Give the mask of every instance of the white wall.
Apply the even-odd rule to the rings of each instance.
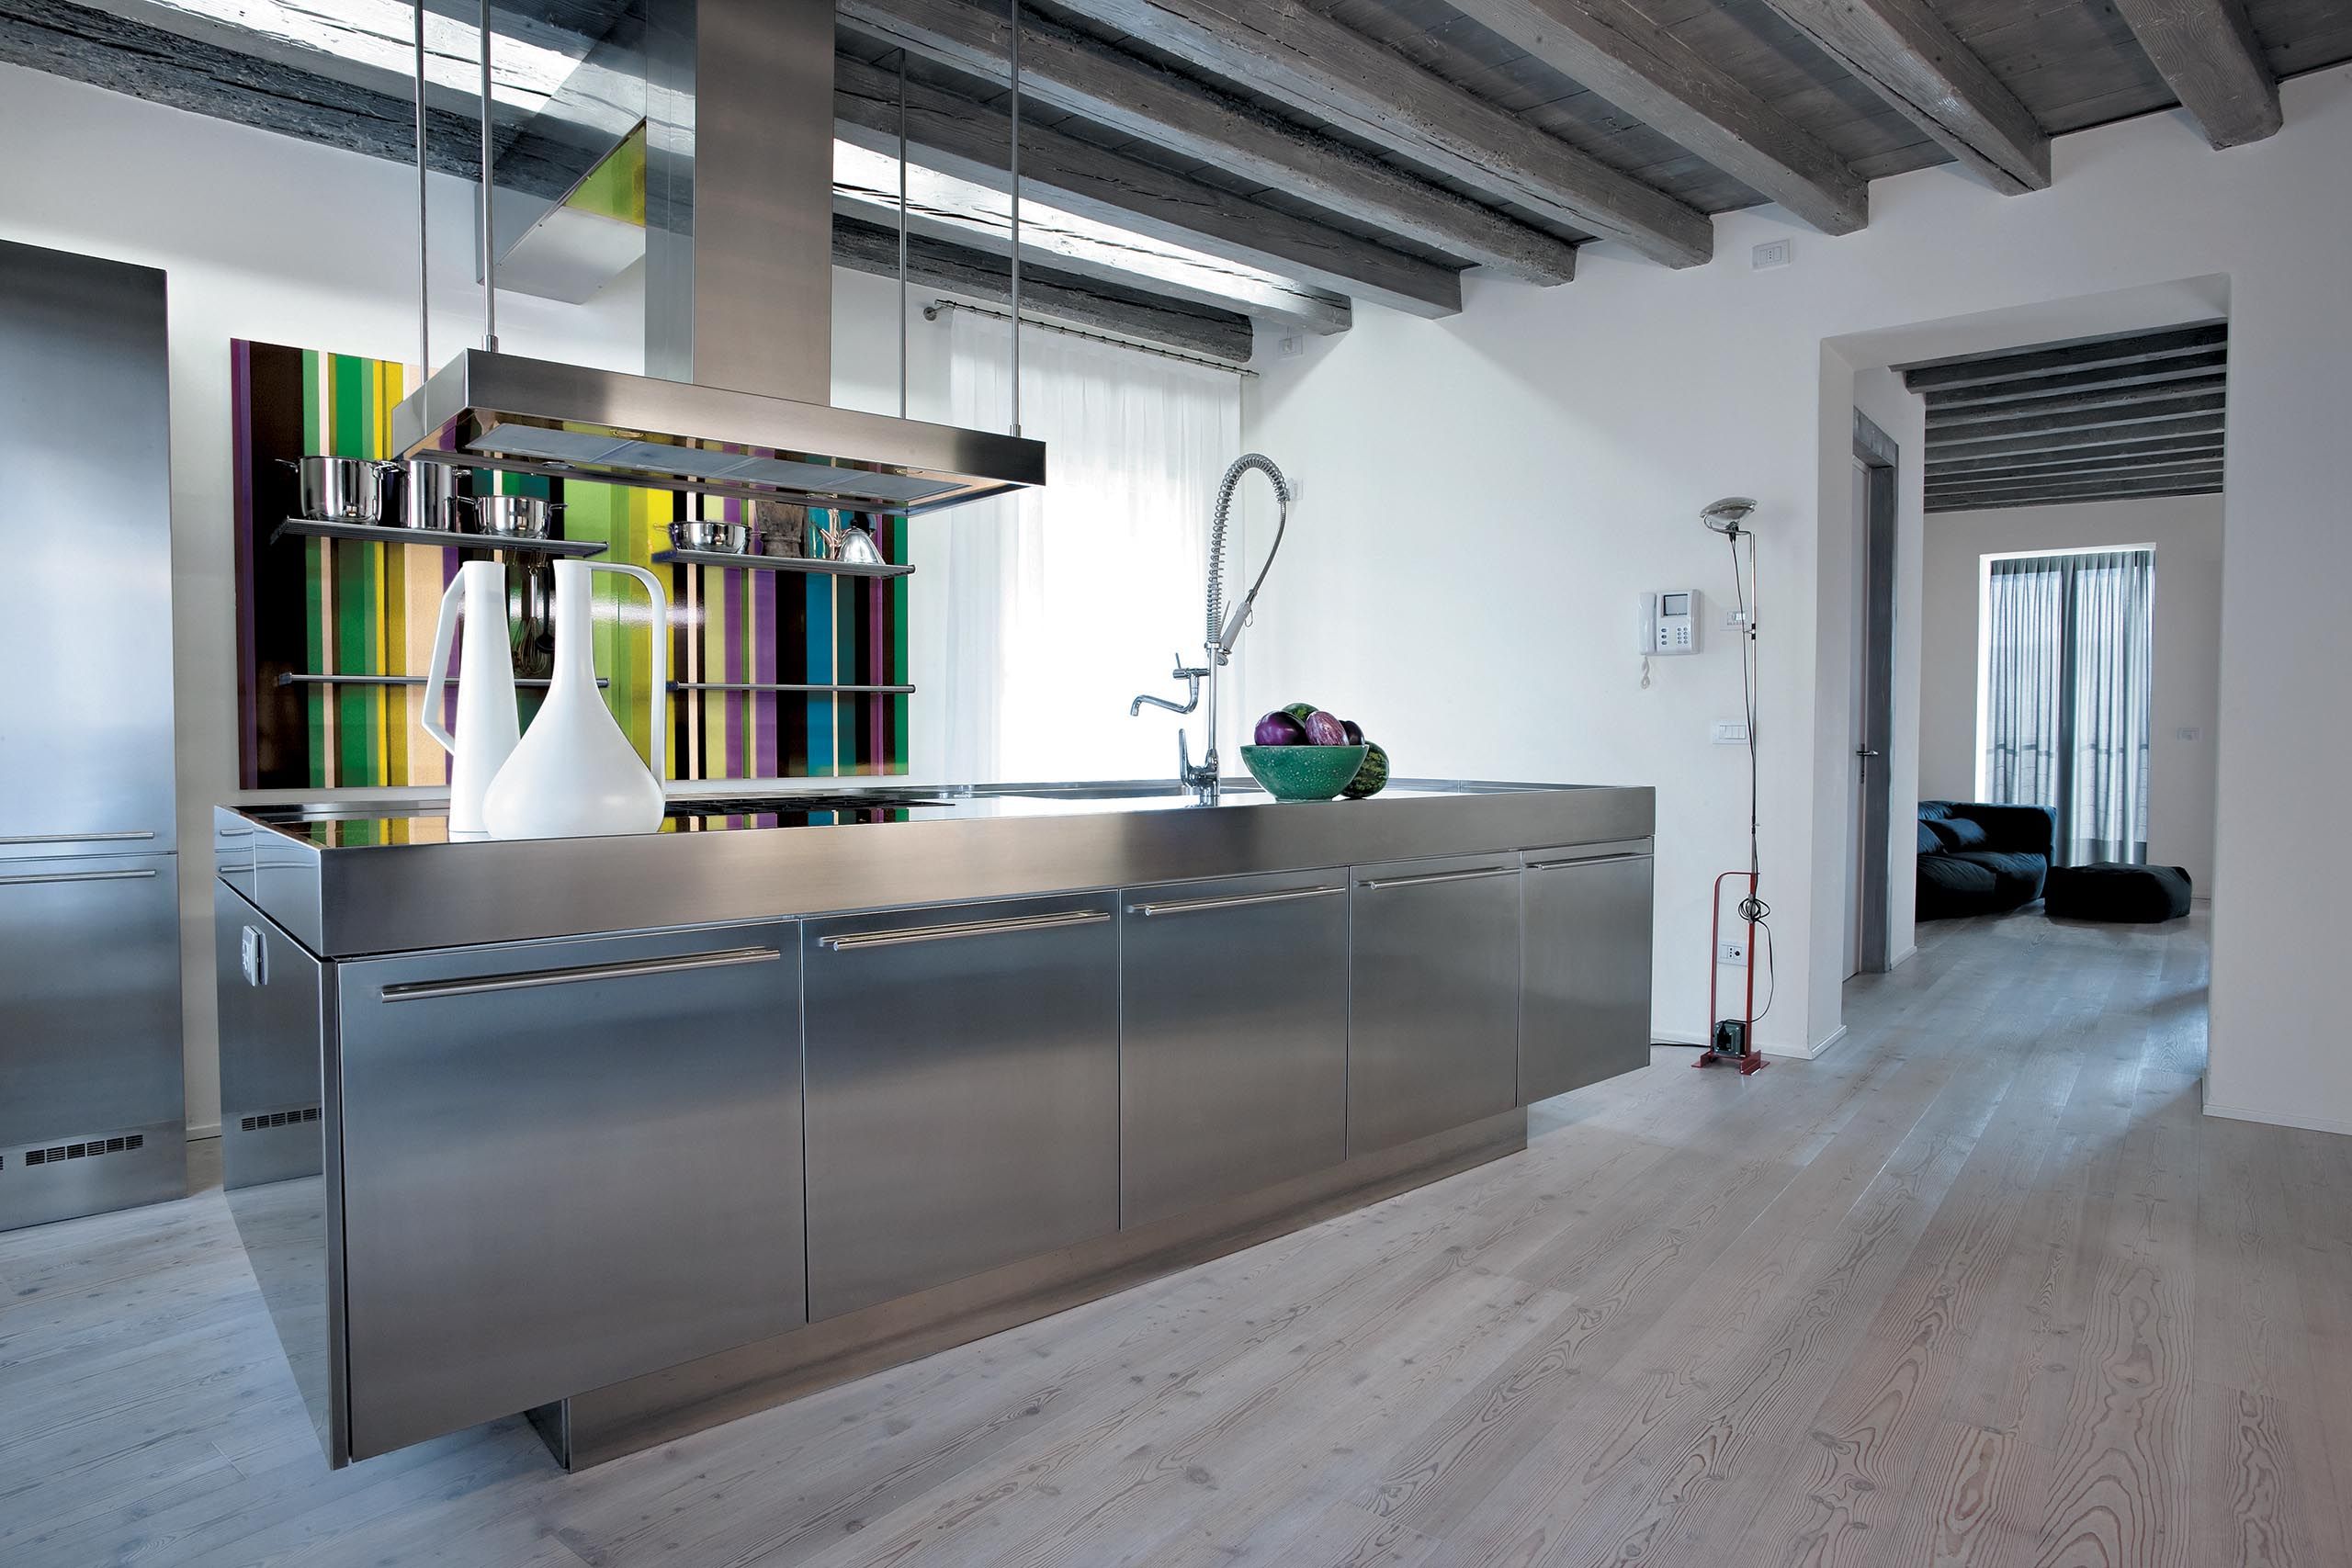
[[[1977,674],[1980,651],[1982,559],[1987,554],[2136,545],[2154,546],[2154,658],[2149,813],[2149,859],[2188,868],[2199,895],[2210,897],[2213,887],[2214,787],[2220,733],[2218,690],[2223,534],[2222,496],[2206,495],[1936,514],[1926,530],[1924,632],[1926,642],[1919,722],[1920,790],[1928,798],[1974,798],[1977,774]]]
[[[168,273],[172,431],[175,674],[188,1116],[192,1129],[216,1127],[219,1112],[211,922],[210,808],[237,786],[229,340],[241,337],[413,362],[417,352],[413,174],[395,164],[153,105],[32,71],[0,64],[0,237],[155,266]],[[502,348],[630,370],[641,366],[641,297],[627,277],[588,306],[574,308],[502,292],[498,317]],[[845,349],[843,401],[896,411],[896,287],[837,273],[834,342]],[[469,260],[471,187],[437,175],[432,180],[435,360],[478,339],[481,305]],[[938,341],[917,315],[915,346]]]
[[[1838,991],[1822,938],[1824,899],[1842,900],[1843,843],[1826,842],[1814,807],[1844,770],[1844,701],[1823,705],[1817,686],[1851,634],[1823,528],[1842,540],[1854,371],[1878,364],[1848,341],[1911,325],[2223,276],[2233,322],[2221,703],[2232,716],[2232,751],[2221,763],[2211,1095],[2217,1110],[2352,1129],[2352,1059],[2328,1050],[2334,869],[2307,852],[2308,834],[2352,763],[2352,736],[2307,719],[2342,705],[2336,673],[2352,660],[2352,626],[2325,615],[2282,626],[2251,596],[2331,557],[2346,513],[2335,468],[2340,367],[2352,354],[2342,269],[2352,241],[2343,170],[2352,164],[2352,72],[2338,68],[2286,85],[2287,130],[2269,141],[2215,153],[2179,114],[2153,117],[2061,139],[2053,189],[2009,198],[1945,168],[1876,182],[1869,229],[1833,240],[1794,227],[1771,209],[1718,219],[1716,261],[1676,273],[1589,246],[1579,281],[1554,290],[1473,278],[1462,316],[1428,322],[1360,306],[1352,331],[1265,367],[1244,433],[1309,486],[1287,570],[1315,581],[1259,626],[1252,694],[1295,689],[1357,708],[1386,739],[1400,771],[1654,783],[1659,791],[1658,1029],[1690,1033],[1703,1025],[1707,881],[1741,860],[1737,754],[1707,744],[1708,720],[1734,710],[1737,674],[1719,634],[1702,657],[1661,664],[1651,690],[1639,689],[1628,629],[1635,591],[1690,581],[1717,595],[1728,585],[1721,547],[1691,521],[1699,505],[1734,491],[1762,497],[1767,897],[1776,905],[1782,1000],[1759,1034],[1769,1050],[1805,1049],[1839,1028]],[[1750,246],[1792,236],[1794,265],[1754,273]]]

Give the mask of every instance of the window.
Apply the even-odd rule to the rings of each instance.
[[[2045,805],[2055,811],[2058,863],[2146,862],[2152,670],[2153,549],[2139,547],[1985,558],[1979,717],[1983,741],[1980,795],[1987,801]]]

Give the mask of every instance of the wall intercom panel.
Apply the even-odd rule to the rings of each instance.
[[[1698,652],[1701,595],[1697,590],[1686,589],[1642,593],[1641,652],[1651,657],[1690,654]]]

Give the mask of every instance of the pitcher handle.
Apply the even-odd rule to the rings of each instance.
[[[590,560],[583,562],[591,570],[623,574],[639,581],[650,596],[651,611],[650,635],[651,659],[649,724],[650,766],[656,784],[666,792],[668,685],[668,595],[660,580],[648,569],[627,563]]]
[[[461,591],[465,579],[462,570],[451,579],[440,602],[428,674],[424,690],[422,726],[430,737],[454,758],[458,740],[443,721],[448,665],[461,608]]]

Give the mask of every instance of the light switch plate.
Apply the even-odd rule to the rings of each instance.
[[[1748,726],[1744,720],[1714,720],[1713,728],[1713,743],[1718,745],[1745,745],[1748,739]]]
[[[241,958],[243,976],[249,987],[260,987],[265,982],[266,949],[262,935],[256,929],[247,926],[241,930]]]

